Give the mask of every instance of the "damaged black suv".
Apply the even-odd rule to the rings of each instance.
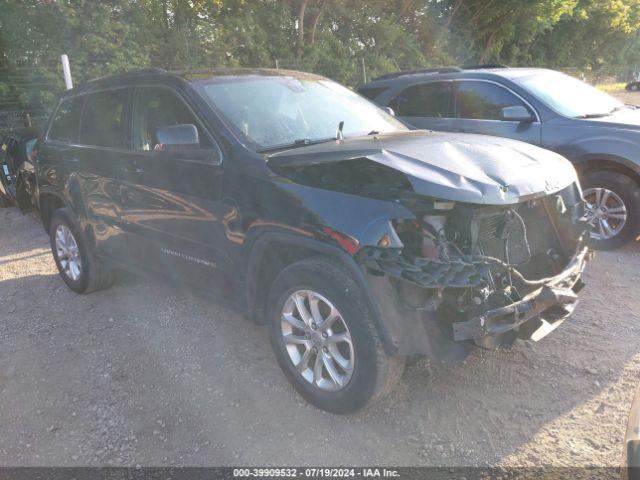
[[[79,294],[109,286],[114,268],[174,277],[184,283],[230,301],[256,321],[267,324],[275,356],[288,379],[303,396],[319,408],[338,413],[355,412],[390,390],[399,378],[407,355],[423,355],[438,359],[461,358],[475,345],[490,347],[510,344],[517,338],[538,340],[559,325],[573,311],[588,250],[584,246],[584,206],[574,168],[561,156],[525,143],[492,137],[410,130],[393,116],[344,87],[319,76],[282,70],[231,70],[180,76],[155,69],[98,80],[64,93],[39,141],[37,164],[37,196],[43,224],[50,235],[53,255],[64,282]]]

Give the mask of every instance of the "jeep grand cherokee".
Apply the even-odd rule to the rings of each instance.
[[[583,246],[584,206],[574,167],[561,156],[525,143],[493,137],[409,130],[393,116],[346,88],[316,75],[280,70],[231,70],[185,76],[151,69],[94,81],[66,92],[59,101],[40,141],[37,166],[37,194],[43,223],[50,236],[53,255],[63,280],[75,292],[86,293],[109,285],[113,268],[170,276],[233,303],[257,321],[267,323],[277,362],[296,389],[315,406],[336,413],[355,412],[390,390],[400,376],[406,356],[418,354],[440,359],[464,357],[474,345],[493,347],[510,344],[517,338],[538,340],[559,325],[573,311],[588,250]]]

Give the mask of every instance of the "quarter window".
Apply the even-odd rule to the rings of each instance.
[[[87,145],[116,148],[122,148],[124,144],[123,140],[125,107],[128,96],[128,90],[120,89],[122,90],[107,91],[95,93],[88,96],[82,117],[82,124],[80,138],[80,143]]]
[[[80,116],[82,108],[82,98],[76,96],[76,98],[64,100],[57,109],[48,134],[49,139],[67,143],[75,143],[78,139],[78,134],[80,122]]]
[[[411,117],[420,117],[449,118],[453,117],[452,95],[451,82],[432,82],[411,86],[404,90],[390,105],[394,110],[398,116]]]
[[[134,149],[143,151],[154,150],[159,143],[156,134],[158,128],[184,124],[195,125],[198,131],[200,144],[200,148],[205,149],[213,148],[211,144],[194,115],[181,98],[171,91],[165,88],[145,88],[139,90],[135,104],[133,127],[133,143]]]
[[[527,108],[525,104],[516,96],[504,87],[492,83],[484,82],[469,81],[467,82],[458,82],[457,95],[456,94],[458,118],[493,120],[500,120],[501,116],[502,108],[510,106],[522,106]]]

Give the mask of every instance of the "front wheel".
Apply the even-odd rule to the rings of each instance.
[[[618,248],[635,239],[640,232],[640,188],[637,183],[625,175],[613,172],[603,171],[597,171],[585,175],[582,182],[583,196],[587,205],[587,219],[591,227],[589,243],[594,249],[608,250]]]
[[[353,413],[381,398],[391,390],[401,375],[404,364],[404,358],[388,357],[383,350],[371,320],[371,310],[359,287],[343,269],[327,259],[314,258],[297,262],[284,269],[274,281],[269,299],[270,312],[268,325],[272,347],[281,368],[296,390],[311,403],[321,409],[338,414]]]

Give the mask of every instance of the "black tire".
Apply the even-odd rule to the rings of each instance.
[[[112,283],[112,275],[110,271],[104,267],[91,245],[87,240],[86,236],[71,213],[67,208],[61,208],[54,212],[51,219],[49,229],[51,247],[54,259],[60,275],[70,289],[80,294],[84,294],[106,288]],[[79,277],[76,279],[71,278],[64,270],[56,248],[56,233],[61,225],[65,226],[70,232],[78,247],[81,266]]]
[[[640,186],[630,178],[623,174],[609,171],[594,171],[583,176],[582,183],[583,192],[588,199],[587,193],[589,189],[600,188],[604,188],[613,192],[622,199],[627,213],[627,218],[624,227],[613,237],[606,239],[596,239],[591,237],[588,242],[592,248],[600,250],[610,250],[618,248],[628,243],[636,238],[640,233]]]
[[[361,289],[344,269],[330,259],[319,257],[298,261],[284,269],[274,281],[269,297],[268,325],[271,343],[278,362],[285,375],[299,393],[310,403],[323,410],[338,414],[347,414],[356,412],[382,398],[392,390],[400,377],[404,368],[405,359],[401,357],[388,357],[384,351],[372,322],[371,308]],[[295,292],[301,290],[312,290],[329,300],[338,310],[351,335],[353,347],[353,372],[348,382],[339,391],[325,391],[304,378],[297,370],[286,349],[283,337],[281,314],[288,298]]]

